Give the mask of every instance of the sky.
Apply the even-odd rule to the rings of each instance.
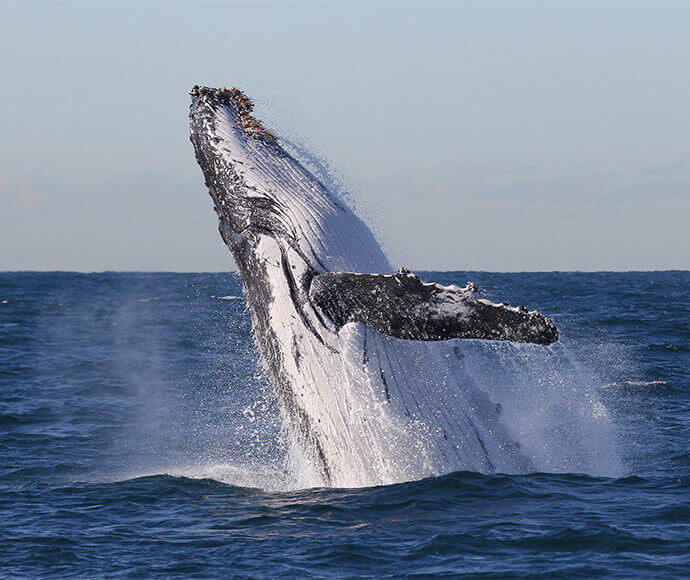
[[[267,127],[325,159],[340,190],[377,235],[393,264],[419,270],[481,270],[496,271],[689,269],[690,263],[690,3],[504,2],[139,2],[0,2],[0,270],[56,270],[223,271],[235,268],[218,234],[216,219],[188,138],[189,89],[195,84],[239,87],[255,100],[257,115]]]

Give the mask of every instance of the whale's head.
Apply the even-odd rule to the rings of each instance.
[[[242,254],[271,238],[287,255],[291,266],[301,261],[306,269],[318,271],[390,271],[390,266],[370,231],[336,195],[329,191],[319,179],[282,147],[277,138],[252,115],[252,103],[243,92],[235,88],[213,88],[194,86],[190,93],[192,100],[190,108],[190,137],[218,216],[221,235],[241,268]]]
[[[276,196],[271,194],[271,188],[264,177],[255,175],[260,159],[280,158],[284,153],[273,135],[262,126],[260,122],[251,115],[252,103],[243,92],[235,88],[209,88],[195,85],[190,92],[192,99],[190,110],[190,138],[220,221],[221,234],[231,248],[243,232],[247,234],[257,230],[269,233],[285,225],[280,218]]]

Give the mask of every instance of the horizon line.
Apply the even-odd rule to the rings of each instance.
[[[446,273],[461,272],[466,272],[500,274],[528,274],[565,273],[585,273],[589,274],[604,273],[651,273],[674,272],[690,272],[690,268],[637,269],[623,270],[602,269],[600,270],[568,269],[558,270],[494,270],[472,269],[441,269],[411,268],[412,272],[442,272]],[[53,273],[78,274],[238,274],[238,270],[135,270],[113,269],[96,270],[46,269],[37,270],[25,269],[12,269],[8,270],[0,270],[0,274],[18,274],[22,273],[49,274]]]

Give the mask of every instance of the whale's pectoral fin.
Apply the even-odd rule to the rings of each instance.
[[[424,282],[402,267],[395,275],[384,275],[348,273],[326,273],[314,276],[309,291],[310,299],[320,312],[329,318],[338,330],[348,322],[362,322],[382,333],[395,337],[416,340],[442,340],[454,338],[474,338],[550,344],[558,339],[558,333],[552,321],[537,311],[529,311],[524,307],[513,307],[476,298],[472,295],[477,289],[473,283],[463,288]]]

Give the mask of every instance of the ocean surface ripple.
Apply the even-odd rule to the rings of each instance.
[[[520,475],[457,473],[381,487],[354,489],[299,489],[277,406],[258,364],[239,280],[234,274],[56,273],[0,273],[0,575],[14,577],[162,576],[167,577],[480,577],[686,577],[690,564],[688,446],[690,367],[690,272],[501,274],[468,272],[430,273],[424,277],[448,284],[476,281],[487,297],[528,304],[555,318],[563,344],[553,352],[559,362],[567,353],[568,365],[542,376],[534,365],[511,384],[512,366],[531,366],[530,352],[498,345],[507,370],[482,368],[483,345],[471,346],[474,372],[496,377],[497,388],[512,391],[504,405],[535,392],[522,383],[533,380],[550,388],[549,412],[529,415],[534,443],[560,437],[572,426],[558,419],[585,408],[572,405],[566,392],[583,388],[580,377],[587,376],[586,392],[611,422],[615,448],[595,453],[603,444],[599,432],[580,427],[576,437],[600,463],[616,460],[618,476],[606,476],[590,461],[548,457],[549,472]],[[553,411],[554,376],[563,390],[563,410]]]

